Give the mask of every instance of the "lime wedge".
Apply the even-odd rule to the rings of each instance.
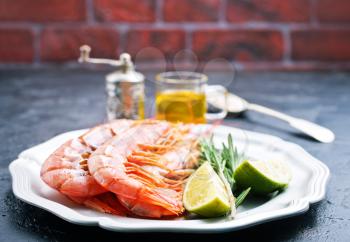
[[[205,162],[191,175],[186,185],[184,192],[183,200],[185,208],[190,212],[201,215],[207,217],[214,217],[221,216],[229,212],[230,208],[229,199],[223,183],[219,177],[208,162]]]
[[[284,162],[280,161],[251,161],[245,160],[238,166],[234,174],[234,178],[238,186],[242,188],[242,189],[246,188],[251,187],[252,192],[256,194],[265,195],[275,191],[283,189],[288,186],[292,176],[289,167]]]

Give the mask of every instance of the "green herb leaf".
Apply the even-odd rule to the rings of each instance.
[[[217,173],[221,173],[226,179],[230,186],[232,190],[235,190],[235,183],[233,175],[236,168],[243,158],[243,155],[238,152],[236,147],[234,146],[233,141],[231,134],[228,134],[227,147],[223,142],[221,151],[215,148],[213,141],[213,136],[209,139],[204,139],[200,142],[201,146],[201,163],[206,162],[204,161],[209,161],[212,166]]]
[[[233,176],[234,172],[238,165],[243,159],[243,154],[239,154],[239,153],[236,147],[234,146],[233,141],[231,134],[229,134],[228,139],[228,145],[222,144],[223,148],[221,154],[223,160],[225,160],[226,164],[226,169],[228,170],[228,174],[230,174],[230,177],[226,177],[230,183],[232,190],[236,190],[235,183]]]
[[[208,161],[223,182],[228,193],[231,206],[231,215],[233,218],[235,211],[236,206],[235,203],[235,199],[233,195],[233,190],[235,190],[234,172],[239,163],[241,162],[243,155],[238,153],[237,149],[233,144],[232,136],[230,134],[228,137],[227,147],[223,142],[222,147],[223,147],[221,151],[215,148],[213,141],[213,136],[209,139],[204,139],[200,141],[201,150],[200,163],[205,163],[203,162]],[[245,197],[241,200],[243,201]]]
[[[251,189],[251,187],[248,187],[248,188],[241,192],[238,197],[237,197],[235,202],[236,208],[241,205],[249,193]]]

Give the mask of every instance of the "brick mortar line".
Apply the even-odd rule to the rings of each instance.
[[[219,25],[226,22],[226,12],[227,4],[227,0],[220,0],[220,4],[218,14],[218,21]]]
[[[319,25],[319,24],[316,12],[317,5],[317,1],[319,0],[309,0],[310,4],[310,13],[309,11],[310,17],[310,24],[315,27],[318,27]]]
[[[85,0],[86,6],[86,23],[91,24],[91,23],[95,23],[96,22],[95,20],[95,16],[94,9],[93,0]]]
[[[277,62],[268,62],[256,63],[238,62],[242,67],[243,65],[243,69],[247,69],[251,68],[263,70],[271,70],[281,68],[294,70],[292,69],[295,69],[316,70],[330,70],[339,69],[339,70],[343,69],[350,70],[350,61],[346,62],[330,62],[310,61],[290,61],[289,63]]]
[[[127,26],[119,26],[118,28],[116,25],[114,29],[118,31],[119,35],[119,39],[118,50],[117,50],[119,55],[120,54],[124,51],[126,50],[126,48],[127,34],[129,30]]]
[[[192,40],[193,36],[191,35],[193,35],[192,30],[187,30],[185,34],[186,34],[185,37],[185,49],[187,49],[192,51]]]
[[[163,0],[157,0],[156,3],[156,11],[155,9],[156,17],[155,15],[156,19],[156,24],[162,23],[163,21]]]
[[[317,27],[309,24],[296,24],[274,23],[267,23],[269,24],[261,23],[255,23],[251,22],[253,23],[233,24],[223,23],[219,24],[205,23],[198,24],[194,23],[187,23],[183,24],[179,23],[162,23],[161,25],[145,24],[132,24],[114,23],[110,23],[110,27],[111,26],[115,25],[118,27],[128,26],[129,30],[138,30],[142,29],[146,30],[173,29],[179,29],[195,31],[198,30],[252,30],[282,30],[287,27],[291,30],[308,30],[312,29],[319,30],[349,30],[350,24],[346,25],[329,24],[321,25]],[[109,25],[102,24],[101,26],[109,26]]]
[[[249,69],[272,70],[277,68],[294,69],[319,69],[324,70],[339,69],[339,70],[343,69],[350,70],[350,61],[346,62],[332,62],[310,61],[293,61],[288,64],[281,62],[277,61],[251,62],[242,62],[228,61],[233,64],[239,67],[239,70]],[[82,65],[74,61],[57,64],[58,63],[43,62],[38,64],[12,63],[0,63],[0,69],[5,70],[10,68],[17,69],[27,69],[34,68],[38,69],[43,68],[65,68],[74,70],[75,69],[85,69]],[[152,67],[156,68],[159,64],[163,65],[164,64],[156,61],[152,61],[150,65],[150,62],[144,63],[139,63],[139,69],[147,68]],[[86,69],[88,69],[105,70],[110,72],[111,68],[98,68],[90,67]],[[207,62],[198,62],[200,65]],[[189,63],[183,62],[187,65]],[[216,67],[220,69],[220,66]]]
[[[33,59],[33,64],[37,64],[41,63],[41,50],[40,52],[41,46],[40,48],[41,41],[40,39],[42,30],[41,26],[33,26],[32,29],[34,37],[33,38],[33,50],[34,54]]]
[[[256,29],[259,30],[281,30],[287,26],[290,30],[308,30],[312,29],[319,30],[349,30],[350,24],[341,24],[329,23],[316,26],[309,23],[263,23],[259,22],[237,23],[238,24],[232,23],[194,23],[190,22],[180,23],[172,23],[164,22],[160,24],[154,23],[138,23],[108,22],[96,22],[92,23],[80,22],[66,22],[42,24],[43,23],[28,23],[0,22],[0,29],[13,28],[31,28],[34,26],[39,26],[43,28],[64,28],[71,29],[69,28],[90,27],[115,28],[141,29],[174,29],[207,30],[245,30],[243,29],[252,30]]]
[[[27,28],[29,29],[37,27],[40,27],[44,25],[37,23],[33,23],[17,22],[19,23],[13,22],[0,22],[0,28],[2,29],[11,28],[16,29],[14,28],[23,29]]]
[[[288,27],[286,27],[280,32],[282,32],[283,44],[283,52],[284,50],[282,62],[286,64],[290,64],[291,62],[292,44],[291,38],[290,31]]]

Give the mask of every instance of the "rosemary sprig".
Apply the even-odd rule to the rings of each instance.
[[[241,192],[236,199],[235,204],[236,208],[241,205],[249,193],[251,189],[251,187],[248,187],[248,188]]]
[[[233,145],[233,141],[230,133],[228,136],[228,145],[227,147],[224,143],[222,144],[223,148],[221,152],[222,159],[225,160],[226,168],[226,178],[230,184],[232,190],[235,190],[235,183],[233,175],[236,168],[241,161],[243,157],[243,154],[239,154],[236,147]]]
[[[242,159],[243,155],[238,153],[237,149],[233,144],[232,137],[230,134],[228,137],[228,145],[222,144],[222,151],[218,150],[214,145],[212,136],[209,140],[204,139],[200,142],[201,146],[201,163],[208,161],[216,172],[220,178],[222,180],[226,190],[229,197],[229,201],[231,206],[231,216],[234,217],[236,209],[234,194],[233,196],[233,190],[235,190],[235,183],[233,175],[236,168]]]
[[[235,190],[235,183],[233,175],[235,170],[239,164],[243,159],[243,154],[240,154],[235,146],[234,147],[233,140],[231,134],[229,134],[228,138],[227,147],[223,142],[221,151],[216,148],[213,143],[213,139],[212,137],[208,140],[204,139],[200,142],[201,146],[201,164],[208,160],[212,166],[218,174],[220,170],[223,173],[232,190]]]

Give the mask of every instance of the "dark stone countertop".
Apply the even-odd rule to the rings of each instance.
[[[333,144],[321,144],[300,134],[283,123],[259,114],[250,112],[240,117],[229,116],[224,123],[233,126],[275,135],[303,146],[307,151],[327,164],[332,174],[328,187],[327,198],[317,204],[311,206],[310,210],[304,214],[281,220],[267,223],[231,233],[203,235],[162,233],[158,234],[127,234],[110,232],[96,227],[87,227],[70,224],[43,210],[24,203],[15,198],[11,189],[11,178],[7,166],[21,151],[46,140],[62,132],[89,127],[105,119],[104,72],[96,71],[57,69],[39,69],[35,70],[0,70],[0,138],[0,241],[66,241],[70,240],[85,241],[119,240],[127,238],[141,240],[148,238],[164,241],[179,241],[198,238],[198,241],[205,238],[216,240],[221,239],[229,239],[233,241],[259,241],[263,240],[282,241],[349,241],[350,231],[350,73],[239,73],[236,81],[230,84],[229,88],[249,100],[316,122],[333,130],[337,136]],[[220,80],[225,74],[213,74],[209,80]]]

